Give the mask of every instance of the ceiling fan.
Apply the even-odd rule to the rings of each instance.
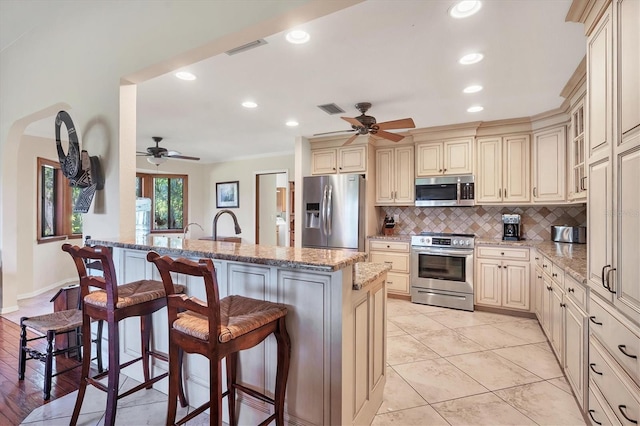
[[[353,142],[358,136],[367,134],[390,140],[394,142],[398,142],[406,136],[388,132],[385,130],[397,129],[416,128],[412,118],[408,118],[378,123],[374,117],[365,114],[373,104],[367,102],[355,103],[355,108],[362,114],[354,118],[348,117],[340,117],[351,125],[352,129],[343,131],[319,133],[313,136],[317,136],[334,133],[355,132],[343,145],[347,145]]]
[[[155,141],[155,146],[148,147],[146,152],[137,152],[137,156],[148,156],[147,161],[153,164],[158,165],[163,163],[169,158],[192,160],[197,161],[201,159],[199,157],[187,156],[181,155],[181,153],[176,151],[170,151],[163,147],[159,147],[159,143],[164,139],[162,137],[154,136],[151,138]]]

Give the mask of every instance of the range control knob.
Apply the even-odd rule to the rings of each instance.
[[[459,241],[454,239],[453,242],[454,247],[456,245],[458,245]]]

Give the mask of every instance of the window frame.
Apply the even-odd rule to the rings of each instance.
[[[72,217],[73,213],[72,198],[72,188],[68,183],[62,172],[59,162],[40,157],[37,157],[37,188],[36,199],[37,207],[37,222],[36,226],[37,242],[39,244],[64,240],[69,239],[81,239],[84,233],[72,234]],[[55,185],[54,191],[56,198],[54,210],[54,223],[55,231],[53,236],[43,236],[43,167],[50,167],[54,169]]]
[[[151,199],[151,227],[150,234],[164,234],[183,233],[183,229],[155,229],[155,210],[154,183],[154,178],[166,178],[170,179],[181,178],[183,181],[183,195],[182,200],[183,206],[182,213],[183,223],[185,227],[188,222],[188,175],[180,174],[172,174],[168,173],[162,174],[136,172],[136,179],[141,179],[141,195],[136,194],[136,195]]]

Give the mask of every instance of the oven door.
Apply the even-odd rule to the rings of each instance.
[[[473,293],[473,249],[461,249],[427,248],[412,247],[411,256],[411,286],[420,288],[444,290],[449,292],[462,293]]]

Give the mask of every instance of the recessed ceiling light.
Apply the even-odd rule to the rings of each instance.
[[[192,81],[196,79],[196,76],[193,74],[189,72],[183,71],[175,73],[177,74],[174,75],[181,80]]]
[[[292,30],[286,34],[286,40],[291,43],[296,44],[302,44],[307,43],[310,39],[310,35],[306,32],[302,30]]]
[[[474,14],[479,11],[482,5],[480,1],[472,0],[464,0],[457,3],[449,9],[449,15],[454,18],[465,18],[470,16]]]
[[[475,93],[480,91],[484,88],[482,86],[478,85],[472,85],[463,89],[463,92],[466,93]]]
[[[257,103],[256,103],[252,101],[244,101],[246,102],[242,102],[242,106],[246,108],[256,108],[258,106]]]
[[[459,63],[464,65],[473,64],[474,64],[482,60],[484,56],[480,53],[473,53],[465,55],[461,59],[460,57]]]
[[[483,110],[484,108],[481,106],[473,106],[469,108],[466,110],[469,112],[479,112]]]
[[[295,127],[299,125],[300,124],[296,121],[294,120],[290,120],[286,122],[286,125],[290,127]]]

